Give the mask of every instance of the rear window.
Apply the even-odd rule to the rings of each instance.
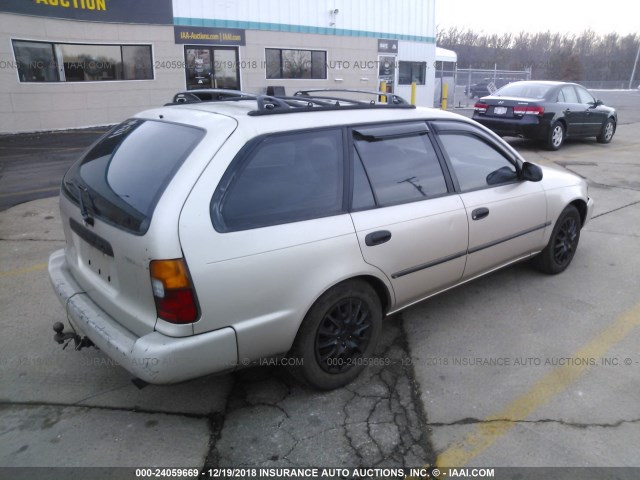
[[[83,208],[83,215],[94,216],[136,234],[144,234],[148,229],[156,204],[170,181],[185,159],[204,136],[204,131],[194,127],[150,120],[131,119],[117,126],[107,134],[64,175],[63,191]]]
[[[532,83],[512,83],[501,88],[493,95],[496,96],[541,99],[545,97],[547,93],[552,87],[551,85]]]

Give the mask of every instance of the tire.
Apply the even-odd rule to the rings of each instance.
[[[578,210],[572,205],[568,205],[559,216],[554,228],[548,244],[538,255],[534,260],[535,266],[541,271],[548,274],[558,274],[564,271],[568,267],[572,260],[578,246],[580,236],[581,224],[581,219]]]
[[[380,299],[369,284],[361,280],[350,280],[337,285],[325,292],[314,304],[305,317],[297,334],[290,356],[300,360],[297,366],[292,366],[289,370],[295,378],[318,389],[328,390],[344,386],[356,378],[365,366],[366,361],[357,361],[368,358],[372,355],[380,333],[382,320],[382,311]]]
[[[545,144],[547,149],[554,151],[559,149],[562,145],[564,141],[566,132],[564,125],[560,122],[555,121],[552,125],[549,131]]]
[[[609,118],[605,123],[602,128],[601,132],[596,138],[597,142],[605,144],[610,143],[614,135],[616,127],[615,123],[613,119]]]

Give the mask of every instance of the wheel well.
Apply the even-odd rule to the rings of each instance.
[[[558,123],[562,124],[563,128],[564,128],[565,134],[566,136],[567,128],[566,120],[563,118],[557,119]]]
[[[575,200],[570,204],[573,205],[577,209],[580,215],[581,223],[581,225],[584,225],[585,223],[587,212],[587,203],[582,200]]]
[[[358,279],[368,282],[375,291],[380,300],[383,313],[385,313],[388,311],[391,304],[391,300],[390,293],[387,288],[385,284],[379,279],[372,276],[365,275],[363,276],[356,277],[353,279]]]

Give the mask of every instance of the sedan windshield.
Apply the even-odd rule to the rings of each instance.
[[[547,93],[553,86],[541,83],[531,83],[527,82],[525,83],[513,83],[505,86],[495,92],[494,96],[540,99],[544,98]]]

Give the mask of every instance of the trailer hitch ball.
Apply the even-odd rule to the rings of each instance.
[[[64,326],[62,322],[57,322],[53,324],[53,329],[55,333],[54,339],[58,344],[62,344],[66,341],[71,339],[75,339],[76,335],[77,334],[69,332],[64,334]]]

